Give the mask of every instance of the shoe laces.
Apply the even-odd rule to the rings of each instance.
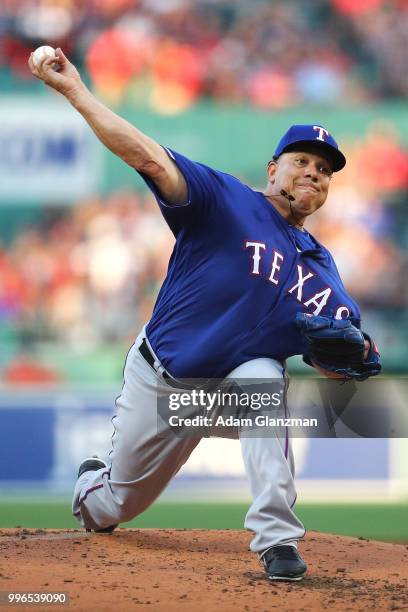
[[[268,563],[272,558],[278,558],[282,560],[298,560],[299,556],[296,548],[292,546],[288,545],[284,545],[280,546],[276,546],[272,548],[265,553],[265,559]]]

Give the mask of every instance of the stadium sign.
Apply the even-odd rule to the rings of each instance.
[[[102,158],[99,144],[88,126],[75,111],[58,100],[23,97],[16,99],[5,98],[0,103],[0,202],[4,204],[38,201],[43,204],[66,204],[87,196],[98,189],[101,173]]]

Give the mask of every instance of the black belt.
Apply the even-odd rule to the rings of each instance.
[[[212,385],[217,384],[217,380],[207,379],[194,379],[178,380],[174,378],[166,371],[162,369],[161,374],[163,379],[166,384],[172,387],[187,390],[191,390],[205,387],[210,389]],[[157,371],[154,365],[157,360],[148,345],[145,338],[144,338],[138,350],[150,367],[156,372]]]
[[[156,372],[154,365],[157,360],[151,351],[147,343],[145,337],[139,347],[139,351],[140,353],[151,368]],[[163,380],[169,385],[176,388],[180,388],[185,389],[192,388],[191,384],[184,383],[175,379],[164,370],[161,372]]]

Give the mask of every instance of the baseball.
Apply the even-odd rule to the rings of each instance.
[[[43,60],[48,57],[56,57],[55,54],[55,49],[50,46],[44,45],[46,46],[41,46],[37,48],[34,52],[32,57],[34,65],[38,67]]]

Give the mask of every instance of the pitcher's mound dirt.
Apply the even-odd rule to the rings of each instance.
[[[248,551],[250,535],[243,531],[119,529],[112,535],[88,534],[81,531],[9,529],[0,531],[0,591],[4,592],[64,592],[69,594],[69,605],[17,607],[20,609],[64,609],[90,611],[137,610],[181,612],[201,611],[210,612],[269,611],[274,608],[281,611],[324,610],[338,611],[375,609],[380,610],[408,610],[408,546],[310,532],[299,548],[309,567],[307,577],[300,583],[272,583],[267,580],[256,556]]]

